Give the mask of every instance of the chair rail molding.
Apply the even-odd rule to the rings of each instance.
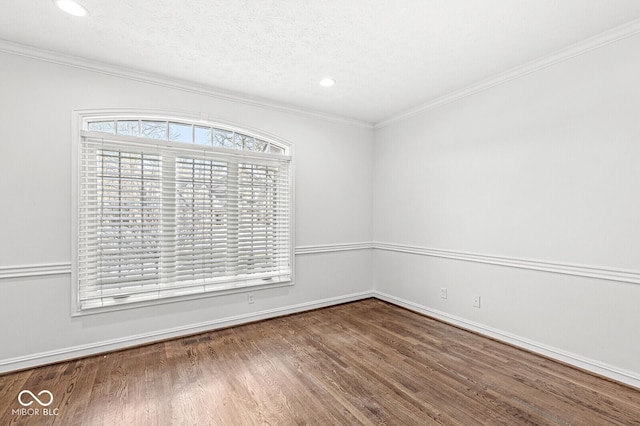
[[[37,264],[13,266],[0,266],[0,279],[19,278],[25,278],[39,276],[62,275],[71,274],[71,263],[57,263]]]
[[[372,249],[417,255],[450,259],[546,272],[634,284],[640,284],[640,271],[608,267],[567,263],[551,261],[484,254],[471,252],[378,242],[358,242],[356,243],[345,243],[299,246],[295,247],[295,255],[308,255]],[[8,266],[0,266],[0,279],[21,278],[71,274],[71,262],[54,263]]]
[[[42,276],[63,275],[71,274],[71,270],[72,266],[70,262],[64,262],[60,263],[53,263],[22,265],[0,266],[0,279],[25,278]],[[338,252],[371,249],[373,245],[369,242],[358,242],[356,243],[345,243],[317,245],[299,246],[294,249],[295,255],[306,255]]]
[[[640,271],[622,269],[607,267],[566,263],[544,260],[529,259],[505,256],[501,256],[460,251],[378,242],[372,243],[373,249],[417,255],[452,259],[464,261],[488,264],[560,274],[635,284],[640,284]]]
[[[358,243],[349,243],[331,244],[321,245],[299,246],[295,247],[295,255],[301,255],[314,254],[335,252],[372,249],[372,242],[360,242]]]

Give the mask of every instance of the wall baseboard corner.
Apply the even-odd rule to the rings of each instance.
[[[218,329],[302,312],[365,299],[373,297],[373,292],[368,291],[345,295],[255,312],[163,330],[135,335],[104,341],[12,358],[0,360],[0,374],[12,372],[80,358],[129,348],[142,345],[151,344],[155,342],[211,331]]]
[[[511,345],[546,357],[608,379],[636,388],[640,389],[640,374],[628,371],[556,348],[496,329],[453,315],[418,304],[389,294],[374,290],[374,297],[387,302],[447,323]]]

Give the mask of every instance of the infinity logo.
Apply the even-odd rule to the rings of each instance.
[[[46,393],[49,397],[49,401],[47,403],[43,402],[35,395],[31,391],[27,390],[24,390],[19,393],[18,397],[18,401],[22,406],[26,407],[31,405],[35,401],[23,402],[22,397],[25,393],[31,396],[33,400],[34,400],[43,407],[47,407],[53,403],[53,396],[51,392],[47,390],[43,390],[38,393],[38,397]]]

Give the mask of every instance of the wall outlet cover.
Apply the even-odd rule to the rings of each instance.
[[[473,303],[473,307],[480,308],[480,304],[481,300],[480,296],[474,296]]]

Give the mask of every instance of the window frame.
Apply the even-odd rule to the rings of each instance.
[[[295,183],[294,144],[288,141],[263,131],[216,120],[211,120],[207,114],[198,114],[153,110],[127,109],[94,109],[72,111],[72,147],[71,212],[72,246],[71,313],[72,317],[179,302],[240,293],[265,290],[272,288],[294,286],[295,280]],[[283,155],[289,158],[289,242],[289,252],[291,279],[285,282],[267,283],[241,287],[229,288],[177,296],[91,308],[81,309],[78,270],[80,212],[80,185],[81,147],[83,135],[89,134],[93,137],[100,133],[86,130],[88,122],[101,120],[158,120],[210,127],[240,133],[269,143],[284,149]],[[203,146],[193,142],[175,142],[159,139],[119,135],[104,132],[105,140],[111,135],[152,145],[166,144],[175,146],[177,144],[192,145],[196,150]],[[212,147],[208,150],[228,156],[261,156],[262,152],[227,148]]]

